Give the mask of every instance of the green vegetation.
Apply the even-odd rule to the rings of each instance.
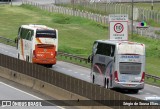
[[[81,56],[86,57],[90,54],[91,54],[91,50],[93,42],[94,41],[98,39],[107,39],[108,33],[108,26],[106,25],[102,25],[98,23],[94,22],[90,20],[79,18],[81,17],[76,17],[59,14],[51,13],[46,11],[40,10],[38,8],[27,5],[17,6],[13,6],[11,7],[7,5],[2,5],[4,6],[0,6],[0,36],[2,36],[13,39],[17,36],[18,27],[23,24],[43,24],[49,26],[53,28],[57,28],[59,31],[59,51],[61,51]],[[129,39],[130,40],[143,43],[146,44],[146,57],[147,55],[146,64],[147,68],[146,69],[147,73],[153,74],[159,76],[160,76],[160,67],[159,69],[160,61],[160,40],[153,39],[140,36],[134,35],[134,37]],[[58,59],[64,59],[62,58],[58,57],[60,58]]]

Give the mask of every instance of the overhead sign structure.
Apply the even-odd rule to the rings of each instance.
[[[109,32],[110,40],[128,40],[128,15],[126,14],[110,14],[109,17],[109,26],[110,26],[109,30],[110,30]]]

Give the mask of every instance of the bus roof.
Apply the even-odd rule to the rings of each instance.
[[[36,29],[41,30],[55,30],[55,29],[48,27],[44,25],[30,24],[28,25],[21,25],[22,28],[32,29],[33,30],[38,30]]]
[[[109,44],[117,46],[117,53],[120,54],[136,54],[145,55],[145,45],[141,43],[126,41],[118,41],[104,40],[97,40],[96,42],[104,43],[105,44]]]

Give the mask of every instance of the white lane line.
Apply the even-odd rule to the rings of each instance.
[[[82,76],[85,74],[80,74]]]
[[[7,53],[9,51],[4,51]]]
[[[79,72],[74,72],[76,74]]]
[[[26,94],[31,96],[37,99],[42,100],[44,100],[38,97],[28,93],[14,87],[9,85],[2,82],[0,82],[2,84],[16,90]]]
[[[155,97],[157,97],[157,95],[152,95]]]
[[[70,72],[72,72],[72,70],[70,69],[67,70]]]
[[[64,70],[67,68],[62,68]]]
[[[1,82],[0,83],[1,84],[2,84],[16,90],[23,93],[33,97],[39,100],[45,100],[43,99],[38,97],[26,92],[16,88],[5,83]],[[64,108],[59,106],[55,106],[62,109],[66,109]]]

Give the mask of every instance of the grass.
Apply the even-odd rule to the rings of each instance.
[[[108,33],[108,26],[106,25],[102,25],[98,23],[94,22],[90,20],[79,18],[81,17],[76,17],[59,14],[47,12],[47,11],[40,10],[37,8],[27,5],[18,6],[14,6],[10,7],[9,5],[5,5],[1,6],[0,4],[0,36],[3,36],[8,38],[13,39],[17,36],[17,32],[20,25],[27,24],[43,24],[49,26],[53,28],[57,28],[59,31],[59,51],[61,51],[81,56],[87,58],[91,53],[92,45],[95,40],[100,39],[107,39]],[[153,39],[134,35],[134,37],[130,38],[130,40],[146,44],[146,72],[152,74],[159,76],[160,76],[160,67],[159,69],[160,61],[160,45],[160,40]],[[64,60],[64,58],[58,57],[58,59],[63,60]]]
[[[24,5],[19,7],[13,6],[14,7],[6,6],[0,7],[0,35],[3,36],[13,39],[16,37],[19,26],[23,24],[43,24],[49,26],[53,28],[57,28],[59,31],[59,50],[62,51],[79,55],[86,56],[91,52],[91,47],[94,40],[106,38],[108,33],[107,32],[105,27],[90,20],[79,18],[81,17],[75,17],[59,14],[51,13],[37,9],[37,8],[26,5]],[[5,29],[4,27],[5,24]]]

